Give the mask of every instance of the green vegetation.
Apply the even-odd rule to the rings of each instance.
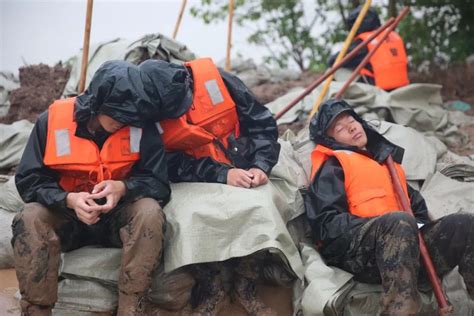
[[[325,69],[327,60],[335,43],[343,42],[347,32],[345,25],[346,18],[350,10],[365,2],[357,0],[235,0],[234,19],[239,25],[252,29],[248,42],[266,48],[264,61],[286,68],[292,61],[302,70],[312,69],[317,70]],[[474,1],[456,0],[408,0],[404,1],[388,0],[381,4],[373,6],[379,11],[382,22],[389,16],[396,16],[403,5],[411,5],[411,14],[400,23],[398,30],[405,41],[412,65],[416,67],[424,63],[439,65],[452,62],[464,61],[466,57],[474,53]],[[191,14],[209,23],[227,19],[229,0],[201,0],[201,6],[191,8]]]

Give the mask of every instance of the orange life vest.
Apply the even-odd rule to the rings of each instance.
[[[231,163],[220,146],[228,149],[228,138],[232,133],[237,138],[240,132],[240,127],[235,104],[230,95],[217,68],[210,58],[201,58],[184,64],[192,69],[194,84],[193,103],[188,111],[179,118],[164,120],[158,123],[164,145],[167,151],[183,151],[196,158],[210,157],[217,161],[230,164]]]
[[[373,72],[372,72],[365,68],[361,69],[360,74],[374,78],[376,86],[386,90],[389,90],[408,85],[409,83],[407,68],[408,61],[403,40],[396,32],[391,32],[385,40],[370,59],[370,63],[372,66]],[[369,41],[368,48],[369,52],[373,50],[374,47],[384,34],[382,33],[370,42]],[[358,35],[357,38],[363,41],[374,32],[365,32]]]
[[[139,149],[142,130],[138,128],[126,126],[109,136],[103,145],[101,151],[93,141],[75,136],[77,125],[73,117],[75,97],[56,101],[48,109],[48,127],[45,154],[43,160],[45,165],[60,173],[60,185],[66,192],[90,192],[97,183],[107,179],[120,180],[124,179],[128,176],[133,165],[140,157]]]
[[[312,166],[312,179],[324,162],[331,156],[336,157],[343,168],[344,174],[344,184],[350,213],[362,217],[371,217],[385,214],[394,211],[402,210],[395,192],[393,188],[388,167],[380,164],[376,161],[362,154],[351,151],[343,150],[333,150],[321,145],[317,145],[311,154]],[[399,164],[395,163],[396,169],[405,193],[408,197],[405,174],[402,168]]]

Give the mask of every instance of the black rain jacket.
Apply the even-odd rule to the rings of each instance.
[[[236,106],[240,124],[240,137],[236,139],[229,139],[229,146],[228,155],[235,167],[246,169],[256,167],[269,174],[278,160],[280,148],[278,141],[278,132],[276,122],[269,110],[260,104],[251,92],[240,79],[222,70],[219,70],[226,86]],[[150,99],[154,101],[153,106],[147,111],[146,115],[156,121],[169,118],[177,118],[186,112],[192,104],[193,98],[193,83],[191,70],[184,66],[176,65],[164,61],[152,60],[147,60],[140,65],[142,76],[146,82],[145,87]],[[174,182],[209,182],[226,183],[228,170],[232,167],[209,158],[203,158],[197,159],[182,152],[167,152],[168,169],[170,180]]]
[[[344,184],[344,172],[337,158],[331,156],[321,167],[310,184],[309,191],[305,197],[305,203],[306,213],[310,223],[313,239],[316,244],[320,246],[321,254],[330,262],[338,262],[339,259],[349,247],[355,233],[360,227],[370,219],[360,217],[350,214]],[[403,156],[404,150],[390,142],[366,123],[360,116],[355,113],[344,100],[329,100],[321,105],[320,109],[311,120],[310,127],[310,137],[313,142],[323,145],[334,150],[350,150],[366,155],[382,164],[390,154],[396,163],[401,163]],[[368,138],[367,151],[361,150],[356,147],[337,143],[335,139],[326,135],[326,131],[334,119],[342,112],[347,112],[362,124]],[[429,222],[426,204],[420,193],[407,185],[412,208],[419,223],[425,223]],[[369,169],[366,174],[370,175]]]
[[[380,27],[381,23],[379,17],[377,13],[373,8],[369,8],[369,9],[360,26],[356,33],[355,37],[356,36],[362,33],[373,31]],[[345,63],[344,67],[351,69],[355,69],[369,53],[367,46],[360,50],[357,54],[346,63]],[[350,12],[347,21],[347,29],[350,30],[354,24],[360,12],[361,7],[359,7]],[[363,40],[355,39],[350,45],[346,54],[348,54],[358,46]],[[328,61],[328,65],[331,66],[333,65],[339,53],[338,53],[331,56]],[[375,83],[374,79],[370,77],[367,77],[362,80],[370,84],[374,85]],[[372,72],[373,69],[369,61],[364,68]]]
[[[164,148],[158,131],[152,122],[144,123],[139,114],[139,107],[150,107],[147,94],[145,94],[141,84],[140,73],[137,66],[123,61],[111,61],[103,64],[95,74],[87,90],[81,95],[76,98],[74,116],[77,123],[76,136],[92,140],[101,148],[109,134],[104,131],[97,132],[93,135],[88,132],[86,125],[90,117],[101,113],[106,114],[118,121],[125,124],[144,128],[140,144],[140,158],[132,168],[130,176],[124,181],[126,188],[126,195],[122,198],[121,202],[134,200],[145,197],[155,198],[163,206],[169,201],[170,192]],[[58,172],[45,166],[43,162],[46,144],[48,124],[48,111],[44,111],[39,117],[31,133],[15,176],[16,185],[20,195],[25,202],[38,202],[51,209],[66,210],[66,193],[59,185],[60,176]]]

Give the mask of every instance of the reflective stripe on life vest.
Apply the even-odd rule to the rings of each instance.
[[[164,120],[159,122],[158,126],[158,130],[162,130],[162,137],[165,147],[169,151],[184,151],[195,158],[210,157],[217,161],[225,163],[231,163],[225,154],[224,149],[228,148],[228,137],[233,134],[237,138],[240,132],[240,127],[235,104],[231,97],[217,68],[210,58],[201,58],[184,64],[192,70],[194,84],[193,97],[193,103],[187,113],[176,119]]]
[[[64,190],[70,192],[90,191],[95,184],[107,179],[120,180],[124,179],[128,176],[133,165],[141,157],[139,152],[142,129],[126,126],[109,136],[100,150],[96,144],[91,140],[75,136],[77,125],[73,118],[75,97],[56,101],[48,109],[48,127],[45,154],[43,160],[46,166],[59,172],[61,176],[59,183]]]

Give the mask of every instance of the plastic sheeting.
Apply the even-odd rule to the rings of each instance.
[[[433,135],[445,142],[466,145],[467,139],[458,130],[458,126],[469,122],[467,117],[463,114],[454,114],[449,112],[442,107],[443,103],[440,93],[442,86],[434,84],[412,84],[388,92],[371,85],[360,83],[352,83],[342,96],[354,109],[358,114],[373,113],[381,120],[392,120],[398,124],[410,127],[428,135]],[[278,120],[279,124],[291,123],[299,118],[306,116],[311,110],[315,100],[321,92],[322,87],[320,85]],[[271,102],[266,105],[272,113],[277,113],[302,93],[303,88],[296,88],[285,95]],[[334,97],[343,86],[344,82],[333,81],[329,89],[328,98]]]
[[[105,61],[114,60],[126,60],[136,64],[150,58],[165,60],[171,62],[178,63],[183,61],[195,59],[195,55],[183,44],[159,33],[146,35],[136,40],[119,39],[119,38],[109,41],[91,45],[86,78],[86,87],[88,86],[95,72]],[[78,87],[82,58],[82,51],[74,59],[70,76],[63,92],[63,96],[70,96],[78,94]]]
[[[295,172],[303,173],[298,164],[290,159],[286,159],[287,155],[283,152],[278,163],[273,170],[268,184],[256,188],[248,189],[213,183],[181,183],[172,185],[172,200],[164,209],[168,221],[167,234],[168,247],[165,252],[165,270],[169,272],[182,266],[195,263],[221,261],[234,257],[246,256],[260,250],[270,248],[279,250],[295,274],[302,278],[303,273],[301,261],[298,251],[286,227],[289,221],[304,213],[304,208],[302,198],[298,191],[298,184],[294,179]],[[281,151],[292,150],[287,146],[283,146]]]
[[[12,90],[14,90],[20,87],[19,80],[12,73],[8,72],[0,72],[0,117],[7,115],[10,105],[9,97]]]
[[[10,268],[14,267],[13,252],[11,245],[12,232],[11,225],[15,213],[21,210],[23,206],[23,202],[19,196],[14,183],[14,177],[2,176],[0,178],[0,269]]]
[[[0,124],[0,169],[8,169],[15,166],[19,163],[27,141],[34,124],[26,120],[23,120],[12,123],[14,124]]]
[[[437,172],[426,180],[421,188],[421,192],[426,201],[430,216],[433,219],[437,219],[449,214],[460,212],[467,212],[474,213],[474,182],[461,182],[448,177],[439,172]]]

